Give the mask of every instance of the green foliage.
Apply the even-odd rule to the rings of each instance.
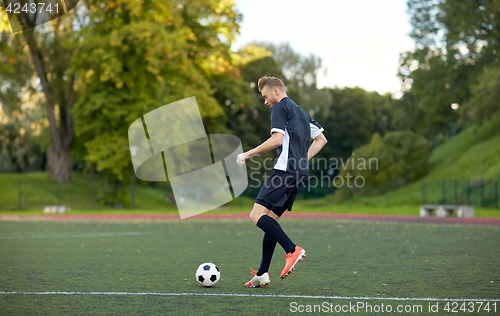
[[[349,157],[354,149],[367,143],[374,129],[374,121],[373,106],[371,102],[370,95],[364,90],[358,87],[341,89],[337,88],[326,90],[331,92],[332,102],[327,111],[319,112],[317,116],[318,121],[325,129],[324,133],[329,142],[325,149],[321,153],[327,157],[340,157],[345,158]]]
[[[4,9],[3,6],[0,6],[0,33],[7,32],[7,31],[11,32],[12,31],[10,25],[7,13]],[[0,49],[1,51],[1,47]]]
[[[471,98],[463,108],[462,110],[472,117],[475,121],[480,122],[491,119],[500,109],[500,66],[490,68],[485,68],[482,74],[478,78],[477,83],[471,87],[472,94]]]
[[[368,93],[371,101],[374,117],[374,132],[384,135],[387,132],[391,131],[393,128],[392,124],[393,118],[393,114],[395,101],[389,93],[382,96],[375,91]]]
[[[395,165],[387,166],[393,170],[395,171],[388,172],[395,178],[403,178],[406,183],[415,181],[427,173],[428,169],[428,161],[430,154],[430,148],[426,139],[411,131],[394,131],[386,134],[384,138],[384,144],[387,148],[388,152],[392,154]]]
[[[81,90],[73,113],[77,118],[75,128],[79,141],[84,144],[84,158],[89,162],[96,163],[98,171],[107,170],[112,181],[123,181],[131,167],[130,153],[128,149],[127,130],[131,123],[144,114],[165,104],[195,95],[207,128],[211,132],[224,132],[224,112],[222,105],[230,91],[225,91],[225,83],[234,78],[224,73],[232,68],[230,57],[230,43],[237,31],[240,17],[234,10],[232,1],[219,2],[204,0],[194,1],[181,5],[173,1],[153,2],[149,1],[139,2],[131,0],[115,1],[88,2],[91,22],[78,33],[84,39],[76,43],[76,51],[73,57],[73,70],[81,76]],[[234,88],[234,82],[227,85]],[[216,87],[212,86],[212,80],[216,83]]]
[[[25,44],[22,37],[4,32],[0,34],[0,82],[2,82],[0,89],[0,102],[3,111],[7,116],[12,117],[18,113],[23,103],[23,95],[36,93],[37,86],[33,81],[35,73],[31,63],[31,58],[25,48]],[[7,89],[7,84],[9,85]]]
[[[500,135],[500,116],[497,116],[486,122],[480,126],[473,124],[451,139],[434,149],[429,160],[432,170],[438,170],[451,165],[465,153],[478,144],[487,142],[494,137]],[[461,169],[456,169],[456,177],[463,179],[468,179],[462,176]],[[498,144],[492,143],[493,147],[498,147]],[[478,155],[483,155],[483,152],[477,152]],[[490,157],[493,162],[494,157]],[[432,177],[432,172],[428,175]],[[474,167],[472,164],[470,167]]]
[[[23,128],[19,128],[19,125],[15,123],[8,123],[4,124],[0,124],[0,172],[22,172],[43,170],[44,166],[44,157],[40,146],[33,141],[34,136],[23,133],[27,130]]]
[[[469,180],[475,182],[479,182],[484,181],[488,182],[500,179],[500,162],[497,158],[500,154],[500,134],[496,134],[487,140],[476,143],[457,155],[452,157],[449,164],[441,164],[433,169],[425,179],[452,179],[456,178]]]
[[[44,109],[39,106],[42,96],[38,93],[30,92],[28,88],[24,88],[25,93],[18,95],[14,93],[10,95],[15,99],[20,98],[19,100],[0,106],[0,172],[16,172],[39,171],[44,169],[46,160],[44,153],[48,145],[48,132],[46,129],[47,124]]]
[[[425,48],[412,53],[406,53],[402,61],[401,67],[406,69],[399,71],[405,73],[403,80],[411,82],[411,89],[407,92],[411,93],[417,111],[422,114],[423,122],[420,126],[412,124],[420,134],[424,135],[430,139],[434,138],[437,134],[442,133],[447,134],[451,126],[459,117],[457,113],[451,108],[451,103],[461,103],[465,101],[468,96],[463,94],[467,91],[467,76],[460,76],[455,68],[453,68],[453,63],[448,62],[442,52],[434,51]],[[418,61],[418,68],[410,71],[415,61]],[[407,113],[408,120],[413,120],[409,113]],[[459,70],[467,72],[463,67],[470,67],[465,65]],[[406,120],[404,116],[402,120]]]
[[[314,55],[305,56],[301,55],[293,50],[289,43],[284,43],[277,45],[273,43],[265,42],[257,42],[254,44],[264,47],[271,53],[274,60],[283,73],[284,82],[287,87],[287,94],[306,111],[316,111],[323,106],[327,106],[331,102],[331,98],[328,93],[322,91],[317,89],[317,73],[321,66],[321,58]]]
[[[71,110],[74,97],[74,78],[70,72],[71,55],[73,50],[68,43],[75,40],[73,29],[81,26],[81,21],[77,16],[85,10],[73,10],[47,24],[15,34],[9,34],[3,29],[0,35],[0,60],[5,63],[0,67],[0,80],[2,84],[0,91],[0,102],[10,120],[17,124],[18,117],[29,102],[30,109],[35,108],[43,109],[44,114],[33,119],[28,126],[36,125],[47,131],[37,133],[44,136],[41,145],[43,151],[47,151],[49,177],[63,181],[71,181],[69,161],[69,152],[73,139]]]
[[[430,139],[451,135],[457,132],[458,113],[451,109],[451,104],[456,103],[463,106],[471,97],[471,87],[478,75],[486,68],[493,64],[498,63],[498,57],[497,53],[500,49],[500,7],[495,0],[476,1],[472,0],[409,0],[408,4],[413,29],[411,35],[417,44],[415,51],[402,54],[400,69],[400,76],[403,82],[403,86],[412,94],[416,106],[422,113],[426,123],[416,130]]]
[[[391,109],[392,119],[392,127],[396,130],[411,130],[417,132],[425,130],[425,115],[423,111],[418,107],[418,103],[414,95],[410,92],[405,92],[400,99],[394,101],[393,109]]]
[[[414,181],[426,174],[428,167],[428,161],[430,154],[430,148],[426,139],[411,131],[403,131],[387,132],[383,138],[377,133],[373,134],[372,138],[369,144],[357,148],[350,159],[352,163],[347,163],[342,167],[339,176],[345,180],[349,176],[355,178],[359,176],[363,178],[365,182],[363,187],[353,186],[349,187],[345,184],[336,192],[341,201],[347,199],[350,190],[356,194],[368,195],[376,193],[381,193],[387,190],[388,185],[393,186],[394,184],[403,185]]]
[[[127,188],[121,187],[117,187],[107,186],[98,193],[98,199],[100,204],[104,206],[111,206],[117,208],[129,208],[131,201],[131,197],[130,192]]]
[[[427,203],[434,197],[438,200],[441,196],[441,184],[443,180],[458,180],[460,184],[458,193],[463,195],[463,185],[465,181],[470,181],[471,185],[475,185],[472,197],[472,204],[478,208],[481,204],[480,184],[485,185],[489,190],[489,197],[493,198],[494,182],[500,180],[500,162],[497,158],[500,154],[500,115],[496,116],[480,125],[472,124],[458,134],[434,149],[428,159],[429,171],[424,177],[407,185],[390,182],[387,188],[392,191],[384,194],[365,196],[354,196],[351,202],[367,205],[418,205],[424,203],[422,189],[425,181]],[[338,192],[339,200],[349,197],[347,192]],[[447,189],[453,196],[454,192],[453,185],[448,184]],[[367,190],[366,195],[377,192]],[[487,216],[498,216],[492,213]],[[383,172],[381,167],[378,172]],[[370,189],[367,187],[361,190]]]
[[[434,150],[429,160],[432,168],[431,172],[426,177],[426,179],[445,179],[454,178],[473,181],[490,180],[496,180],[500,179],[500,165],[497,158],[500,150],[499,142],[500,130],[500,116],[497,115],[490,120],[485,122],[481,125],[472,125],[445,143]]]

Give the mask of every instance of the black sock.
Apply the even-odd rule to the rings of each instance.
[[[262,215],[257,224],[257,226],[262,229],[265,233],[270,235],[274,239],[282,246],[286,253],[294,252],[296,246],[289,238],[283,230],[276,220],[267,215]]]
[[[266,233],[263,238],[262,249],[262,259],[257,275],[260,276],[268,271],[275,248],[277,241],[270,236],[270,235]]]

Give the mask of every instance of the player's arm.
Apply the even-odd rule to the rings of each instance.
[[[323,133],[320,133],[319,135],[315,137],[313,142],[310,147],[308,151],[308,160],[310,160],[312,158],[326,145],[327,141],[327,140]]]
[[[237,161],[239,164],[243,164],[245,160],[250,158],[251,156],[266,152],[271,150],[281,145],[282,143],[283,138],[283,134],[279,132],[273,132],[270,138],[263,143],[257,147],[248,151],[238,155],[237,157]]]

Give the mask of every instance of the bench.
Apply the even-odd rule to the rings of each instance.
[[[43,213],[62,213],[71,212],[71,210],[69,207],[63,206],[45,206],[43,209]]]
[[[427,217],[431,216],[442,217],[450,217],[454,216],[461,217],[474,217],[474,206],[452,205],[422,205],[420,208],[420,217]]]

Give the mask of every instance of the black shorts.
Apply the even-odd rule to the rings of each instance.
[[[262,187],[256,199],[256,203],[261,205],[274,212],[276,215],[281,216],[287,209],[291,211],[295,198],[302,189],[307,186],[308,180],[308,175],[304,175],[293,173],[289,173],[278,170],[273,170],[273,171]]]

